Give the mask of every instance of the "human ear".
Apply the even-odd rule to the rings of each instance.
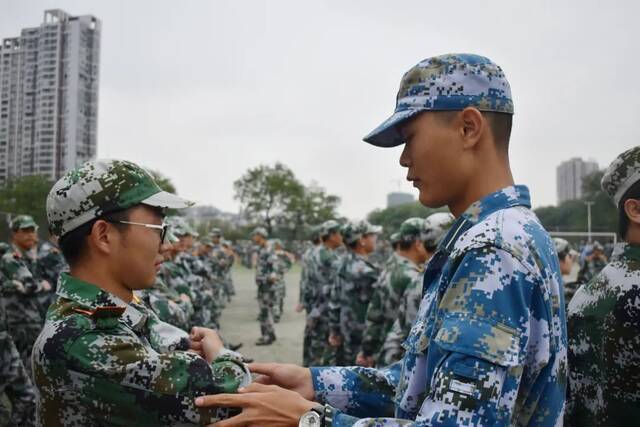
[[[472,107],[467,107],[459,114],[460,126],[460,132],[464,143],[463,148],[473,148],[480,140],[486,128],[486,122],[480,111]]]
[[[90,233],[87,238],[90,242],[90,246],[100,253],[107,254],[111,253],[111,245],[113,238],[113,227],[110,226],[109,223],[103,220],[98,220],[93,225]]]
[[[627,199],[624,203],[624,209],[625,213],[629,219],[629,221],[636,224],[636,225],[640,225],[640,200],[634,199]]]

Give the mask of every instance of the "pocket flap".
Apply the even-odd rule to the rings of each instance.
[[[461,353],[480,358],[501,366],[507,367],[520,365],[520,335],[517,330],[501,323],[482,318],[450,313],[445,316],[440,328],[437,333],[435,339],[436,344],[447,351]]]

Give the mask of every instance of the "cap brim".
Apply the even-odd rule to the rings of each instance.
[[[382,226],[374,225],[373,225],[367,230],[367,234],[380,234],[382,231]]]
[[[161,191],[140,202],[143,204],[155,207],[171,209],[181,209],[189,207],[194,205],[195,203],[182,198],[173,194],[169,193],[165,191]]]
[[[405,111],[396,112],[390,117],[363,138],[364,141],[375,146],[382,147],[392,147],[400,145],[405,142],[403,137],[398,128],[398,126],[405,122],[423,111],[419,110],[403,110]]]

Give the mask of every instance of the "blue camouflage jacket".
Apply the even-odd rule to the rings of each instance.
[[[553,243],[530,208],[529,190],[523,186],[511,186],[489,195],[471,205],[455,222],[426,268],[423,287],[423,296],[416,320],[404,345],[406,353],[402,361],[382,369],[351,367],[325,367],[311,368],[316,398],[329,406],[327,420],[329,426],[489,426],[502,425],[552,426],[561,424],[564,410],[567,369],[567,339],[561,276]]]

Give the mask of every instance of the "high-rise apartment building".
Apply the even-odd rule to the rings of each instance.
[[[598,163],[591,161],[585,161],[580,158],[573,158],[561,163],[557,168],[557,188],[558,202],[561,203],[568,200],[574,200],[582,198],[583,194],[582,187],[583,179],[590,174],[599,170]]]
[[[95,157],[97,145],[98,79],[99,73],[100,21],[92,16],[72,16],[60,10],[47,10],[44,14],[44,22],[38,27],[23,29],[19,37],[3,39],[0,48],[0,183],[15,177],[38,174],[44,175],[53,180],[57,179],[68,170]]]

